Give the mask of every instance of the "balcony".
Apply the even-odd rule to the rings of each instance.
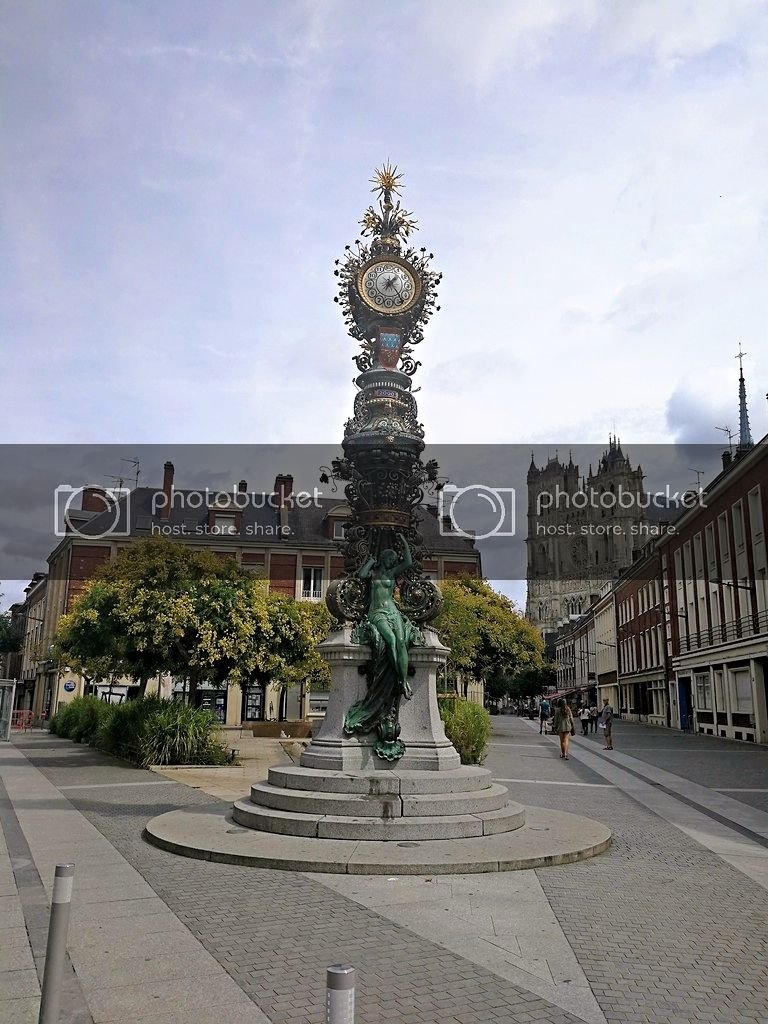
[[[762,612],[744,616],[691,633],[687,636],[680,635],[680,653],[685,653],[744,639],[749,639],[764,634],[768,634],[768,610]]]

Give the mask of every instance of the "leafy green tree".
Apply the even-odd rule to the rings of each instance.
[[[556,682],[556,667],[550,663],[546,663],[537,668],[530,667],[520,671],[509,679],[509,695],[516,699],[526,699],[535,698],[543,694],[549,686],[554,686]]]
[[[320,674],[322,665],[315,650],[325,620],[318,613],[288,597],[268,593],[267,583],[229,559],[220,559],[208,552],[189,548],[163,537],[138,542],[120,552],[116,560],[101,568],[68,615],[61,617],[56,639],[57,655],[83,674],[100,679],[127,676],[138,681],[143,692],[150,677],[168,673],[188,681],[190,702],[194,702],[199,683],[204,680],[220,685],[228,681],[265,685],[273,679],[287,686],[301,678],[301,673]]]
[[[22,635],[14,626],[10,614],[6,612],[0,616],[0,655],[17,653],[21,650],[23,641]]]
[[[509,599],[493,590],[486,581],[472,577],[460,577],[444,581],[441,587],[445,604],[434,624],[441,639],[451,650],[448,667],[450,672],[466,674],[483,680],[491,695],[503,696],[508,690],[512,676],[525,669],[538,669],[542,666],[543,640],[535,627],[525,619]]]

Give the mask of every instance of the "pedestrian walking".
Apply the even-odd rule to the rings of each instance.
[[[561,698],[557,703],[554,714],[552,727],[552,731],[559,736],[560,746],[560,758],[569,759],[569,745],[571,736],[575,733],[573,714],[565,699]]]
[[[599,720],[599,728],[603,731],[604,749],[613,750],[612,733],[612,727],[614,715],[614,710],[610,703],[609,698],[605,697],[603,700],[603,707],[600,713]]]
[[[598,728],[598,723],[599,711],[596,705],[593,704],[589,709],[590,717],[590,733],[596,733]]]
[[[551,706],[549,700],[545,698],[542,698],[539,704],[539,712],[540,734],[545,733],[546,724],[549,719],[551,711]]]
[[[590,715],[589,708],[585,702],[581,707],[579,714],[582,728],[582,735],[587,737],[589,730],[589,721]]]

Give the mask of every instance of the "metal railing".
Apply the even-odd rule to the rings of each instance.
[[[26,731],[32,728],[34,717],[32,710],[16,710],[12,712],[11,725],[11,730],[21,730]]]
[[[688,652],[737,640],[752,638],[768,632],[768,610],[761,612],[747,615],[696,631],[693,631],[686,636],[681,630],[680,643],[680,652]]]

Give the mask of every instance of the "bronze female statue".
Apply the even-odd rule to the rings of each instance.
[[[377,731],[378,739],[374,749],[378,756],[390,761],[399,759],[404,752],[404,746],[398,738],[400,730],[398,712],[401,696],[410,699],[412,692],[408,679],[408,648],[415,643],[424,643],[421,633],[399,609],[393,597],[397,580],[412,564],[411,552],[404,535],[397,534],[403,553],[401,559],[392,548],[385,549],[378,558],[371,556],[356,573],[359,578],[368,581],[367,615],[355,632],[357,642],[370,644],[373,654],[368,673],[368,685],[365,697],[350,708],[345,719],[345,732],[349,734]]]

